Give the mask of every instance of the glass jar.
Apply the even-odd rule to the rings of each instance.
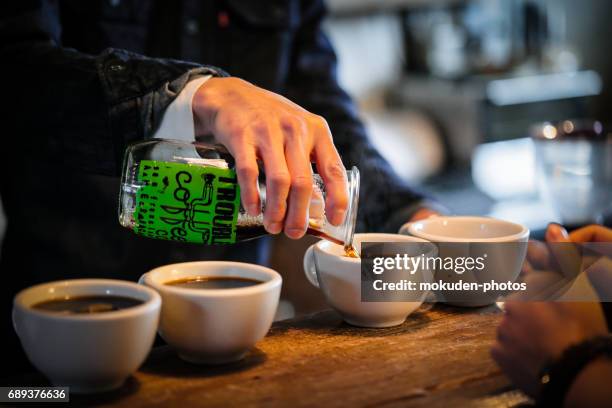
[[[587,224],[601,222],[605,214],[612,210],[612,133],[598,121],[573,119],[555,123],[543,123],[532,127],[531,132],[535,145],[539,184],[539,189],[546,200],[550,202],[557,211],[561,220],[565,225],[573,228]]]
[[[234,167],[236,162],[223,146],[192,142],[158,139],[136,142],[128,147],[124,157],[119,204],[119,221],[121,225],[132,230],[136,234],[152,238],[189,242],[211,245],[230,244],[256,238],[267,234],[262,221],[266,200],[265,174],[260,170],[259,190],[262,213],[257,216],[250,216],[241,204],[240,191]],[[355,166],[347,172],[349,203],[344,221],[338,226],[331,225],[325,216],[325,186],[319,174],[313,174],[313,191],[310,203],[307,233],[321,237],[347,247],[351,247],[355,226],[359,195],[359,171]]]

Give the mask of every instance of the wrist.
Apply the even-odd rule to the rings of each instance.
[[[546,407],[551,406],[562,406],[568,392],[575,379],[588,364],[598,358],[606,356],[612,359],[612,337],[608,335],[594,337],[569,347],[561,354],[561,356],[550,363],[545,365],[540,374],[541,393],[538,402],[538,406]]]
[[[577,407],[604,407],[609,408],[612,397],[612,390],[610,390],[609,379],[612,378],[612,359],[601,357],[590,362],[578,375],[570,387],[568,392],[564,401],[564,407],[570,408]]]
[[[192,109],[194,124],[195,136],[202,136],[209,135],[214,133],[214,126],[218,110],[221,105],[220,101],[222,94],[223,81],[226,81],[232,78],[220,78],[214,77],[202,84],[195,93],[192,100]]]

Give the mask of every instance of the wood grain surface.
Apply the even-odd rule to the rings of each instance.
[[[429,310],[425,306],[415,313],[401,326],[385,329],[364,329],[346,325],[335,312],[326,311],[303,318],[275,323],[270,332],[243,361],[229,365],[213,367],[191,365],[182,361],[167,347],[156,348],[141,369],[119,390],[111,393],[86,397],[71,395],[72,405],[127,407],[216,407],[225,406],[260,407],[507,407],[520,405],[528,401],[521,393],[512,389],[488,354],[500,316],[496,308],[462,309],[437,306]]]

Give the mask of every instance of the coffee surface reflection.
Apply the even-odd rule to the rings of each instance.
[[[89,314],[109,312],[125,309],[143,304],[141,300],[128,297],[107,295],[94,295],[92,296],[78,296],[47,300],[36,304],[32,306],[33,309],[48,312],[66,314]]]
[[[263,281],[243,277],[221,276],[200,276],[194,277],[186,278],[165,282],[166,285],[189,289],[229,289],[249,287],[263,283]]]

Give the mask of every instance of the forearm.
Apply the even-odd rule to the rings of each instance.
[[[584,368],[576,378],[569,390],[565,400],[564,406],[568,408],[578,408],[585,407],[600,408],[609,407],[612,402],[612,388],[610,388],[610,378],[612,378],[612,363],[611,359],[601,358],[594,361]]]
[[[219,74],[215,70],[182,62],[152,59],[118,50],[108,50],[97,56],[86,55],[73,50],[41,45],[25,49],[21,59],[10,55],[7,70],[14,85],[9,85],[9,92],[13,99],[14,115],[8,120],[14,120],[15,127],[20,133],[26,134],[37,151],[43,148],[49,155],[81,170],[102,174],[118,174],[124,147],[132,141],[150,137],[159,125],[165,110],[192,77],[204,74]]]
[[[59,22],[53,2],[39,1],[3,14],[0,23],[0,53],[3,63],[5,94],[12,108],[4,123],[12,137],[5,139],[5,147],[17,151],[35,151],[42,159],[51,159],[81,170],[101,174],[115,175],[119,173],[124,147],[132,141],[151,137],[161,121],[164,112],[190,79],[203,74],[224,75],[221,71],[214,68],[173,60],[149,58],[122,50],[108,49],[97,56],[62,47],[59,43]]]

